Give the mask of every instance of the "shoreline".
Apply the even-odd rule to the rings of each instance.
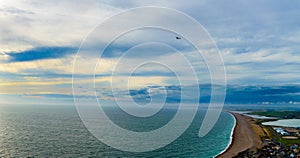
[[[235,125],[231,136],[231,140],[230,143],[226,149],[214,157],[219,158],[226,157],[232,157],[238,155],[238,153],[244,151],[248,149],[252,150],[256,150],[256,148],[259,148],[262,144],[262,143],[259,136],[254,130],[252,126],[253,126],[253,124],[250,120],[251,118],[238,113],[230,112],[229,112],[235,119]]]
[[[231,112],[227,112],[233,117],[234,121],[234,124],[231,130],[230,138],[229,142],[224,150],[219,153],[213,157],[216,158],[220,156],[226,152],[228,149],[229,151],[229,149],[232,145],[233,141],[234,131],[236,127],[237,123],[235,122],[237,122],[235,117]]]

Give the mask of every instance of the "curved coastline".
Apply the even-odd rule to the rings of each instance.
[[[215,158],[223,154],[228,150],[230,150],[228,149],[232,146],[234,131],[235,129],[237,124],[235,123],[237,122],[235,117],[232,113],[228,112],[233,118],[234,120],[234,124],[231,131],[230,138],[229,142],[225,149],[213,157]]]
[[[248,150],[254,151],[258,148],[261,148],[263,144],[262,143],[260,136],[257,132],[257,128],[256,130],[254,130],[255,126],[256,126],[252,120],[252,118],[244,115],[232,112],[228,112],[230,113],[234,116],[236,120],[236,124],[234,130],[232,138],[232,141],[230,145],[225,152],[222,153],[217,156],[219,158],[224,157],[224,158],[236,156],[239,153],[243,151]]]

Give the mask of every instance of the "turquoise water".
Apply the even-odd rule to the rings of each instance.
[[[74,106],[0,106],[0,157],[212,157],[224,150],[227,146],[230,140],[231,131],[234,124],[234,119],[229,113],[222,113],[219,120],[211,132],[203,138],[198,138],[198,131],[205,113],[205,109],[199,110],[193,122],[186,132],[175,141],[163,148],[153,151],[142,153],[137,153],[125,152],[114,149],[98,141],[94,136],[90,134],[81,121]],[[176,113],[176,109],[165,109],[160,112],[158,116],[152,119],[153,123],[149,123],[141,125],[137,123],[133,123],[131,119],[126,119],[126,115],[121,114],[113,109],[107,108],[106,111],[118,125],[124,128],[132,128],[137,131],[147,131],[151,130],[167,123],[172,117]]]

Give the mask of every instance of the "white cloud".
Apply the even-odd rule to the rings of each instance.
[[[0,9],[7,11],[5,13],[0,11],[0,19],[1,27],[0,32],[2,32],[0,40],[2,44],[0,49],[11,49],[17,47],[23,49],[34,46],[47,45],[79,45],[80,42],[89,31],[100,21],[117,12],[120,10],[111,6],[98,4],[97,1],[79,1],[75,4],[74,1],[60,1],[59,3],[50,1],[43,1],[43,2],[31,0],[26,2],[20,1],[13,1],[7,2],[4,6],[0,6]],[[8,8],[19,8],[20,11],[11,12]],[[27,12],[34,13],[32,14],[27,14]]]
[[[130,8],[150,5],[174,8],[185,12],[205,26],[215,40],[223,56],[227,71],[227,77],[230,83],[236,84],[249,82],[253,83],[254,78],[258,85],[263,80],[277,81],[281,83],[292,83],[299,82],[299,65],[300,61],[299,54],[300,24],[297,20],[299,12],[299,2],[251,1],[247,2],[207,1],[191,1],[187,2],[178,0],[172,1],[159,0],[151,1],[128,1],[106,0],[100,1],[94,0],[82,1],[78,0],[74,1],[64,0],[58,2],[49,0],[44,1],[34,0],[25,1],[17,0],[9,1],[0,1],[0,69],[1,93],[15,93],[22,94],[29,91],[33,93],[70,94],[71,90],[56,85],[71,85],[70,78],[64,78],[56,77],[48,79],[44,76],[35,76],[35,73],[49,72],[55,74],[72,74],[73,68],[74,56],[67,56],[62,58],[20,62],[8,62],[8,52],[16,52],[42,46],[67,46],[78,47],[89,31],[99,23],[117,13]],[[127,34],[116,43],[121,47],[130,46],[144,42],[154,41],[172,44],[185,51],[190,62],[195,65],[199,77],[202,82],[209,81],[209,77],[205,63],[193,50],[184,50],[190,47],[186,42],[175,40],[174,34],[144,30],[132,32]],[[142,20],[130,19],[122,19],[112,27],[107,27],[106,32],[93,39],[84,57],[80,58],[78,63],[86,63],[76,69],[77,74],[89,75],[98,61],[98,54],[92,48],[107,41],[110,34],[118,29],[129,21],[136,23],[147,21],[160,24],[166,23],[180,26],[193,33],[189,26],[175,19],[165,19],[158,16],[146,15]],[[129,57],[118,67],[119,72],[116,77],[116,86],[124,87],[129,79],[120,73],[128,74],[136,64],[149,60],[154,60],[174,66],[178,73],[185,74],[189,69],[182,57],[175,53],[167,53],[163,55],[159,52],[152,56],[142,54],[133,58]],[[135,88],[153,84],[159,84],[163,85],[174,83],[173,77],[155,75],[134,77],[130,87]],[[99,68],[95,73],[103,76],[96,79],[97,83],[104,87],[111,82],[109,76],[104,76],[110,73],[117,62],[115,57],[101,59]],[[165,68],[158,66],[151,66],[141,69],[145,72],[155,71],[168,72]],[[80,79],[81,84],[93,82],[89,79]],[[184,76],[184,80],[188,81],[191,76]],[[205,42],[201,38],[198,42]],[[24,78],[16,77],[26,75]]]

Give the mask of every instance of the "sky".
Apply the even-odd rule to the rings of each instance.
[[[295,0],[289,1],[258,1],[192,0],[188,2],[176,0],[159,0],[147,1],[88,0],[82,1],[76,0],[46,1],[32,0],[13,0],[7,1],[1,0],[0,5],[0,104],[73,104],[72,82],[73,67],[75,56],[82,42],[94,27],[112,16],[132,8],[146,6],[155,6],[171,8],[183,12],[196,20],[209,32],[223,58],[227,79],[227,90],[226,103],[266,103],[270,102],[279,103],[283,102],[287,103],[300,102],[300,18],[300,2]],[[95,84],[98,97],[104,100],[110,100],[114,97],[125,99],[129,97],[139,101],[148,101],[150,96],[159,98],[167,92],[167,102],[179,102],[180,89],[178,81],[174,73],[164,66],[156,64],[142,66],[134,72],[129,82],[127,76],[135,65],[149,59],[176,65],[176,71],[180,73],[188,71],[188,67],[181,63],[186,61],[172,48],[156,43],[165,43],[183,52],[187,59],[195,66],[195,70],[201,82],[199,86],[203,93],[200,100],[206,103],[209,99],[210,85],[209,73],[205,64],[204,60],[195,56],[195,51],[186,39],[176,40],[176,34],[162,30],[152,29],[135,30],[120,37],[110,44],[100,59],[97,52],[94,48],[106,39],[118,26],[111,28],[106,28],[106,34],[102,34],[85,49],[86,53],[81,62],[92,62],[100,60],[100,66],[96,68]],[[86,72],[95,66],[85,64],[85,66],[77,67],[75,75],[79,77],[80,84],[86,84],[92,82],[90,74]],[[162,19],[150,15],[146,15],[145,21],[153,20],[157,22],[170,23],[184,27],[184,23],[177,23],[170,19]],[[82,88],[80,96],[87,99],[94,96],[94,94]],[[115,72],[114,83],[116,94],[111,95],[111,72]],[[135,19],[124,19],[124,26],[128,22]],[[186,76],[182,79],[188,82],[191,77]],[[123,60],[118,62],[121,55]],[[130,50],[127,55],[123,53]],[[192,85],[183,85],[187,87]]]

